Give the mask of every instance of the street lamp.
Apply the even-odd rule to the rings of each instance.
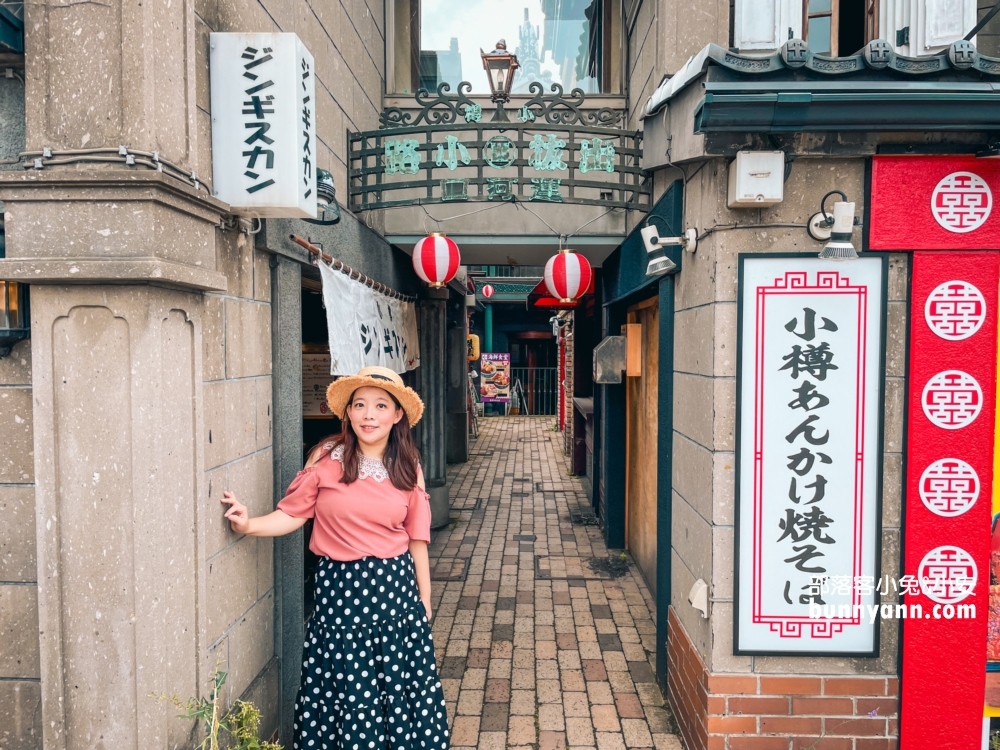
[[[488,76],[492,101],[497,104],[497,111],[493,121],[508,121],[503,104],[510,101],[510,93],[514,74],[519,67],[517,57],[507,51],[506,41],[502,39],[497,42],[496,48],[491,53],[487,53],[481,49],[483,64]]]

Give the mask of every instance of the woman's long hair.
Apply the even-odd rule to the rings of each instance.
[[[406,412],[403,410],[402,418],[392,427],[382,459],[393,486],[402,491],[411,491],[416,485],[419,460],[419,452],[414,441]],[[339,434],[322,440],[315,448],[322,448],[320,459],[331,453],[338,445],[343,445],[343,460],[344,472],[341,482],[349,484],[357,480],[361,453],[358,447],[358,439],[346,415],[342,420],[342,429]],[[396,409],[401,409],[399,402],[389,392]],[[353,393],[348,403],[353,403]]]

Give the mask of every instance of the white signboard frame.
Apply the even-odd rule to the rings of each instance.
[[[865,253],[861,259],[843,262],[792,253],[739,255],[736,486],[736,544],[734,652],[741,655],[795,654],[877,656],[881,538],[882,407],[884,400],[884,341],[888,260],[885,254]]]
[[[315,73],[313,57],[294,33],[210,33],[210,63],[213,170],[212,186],[215,197],[227,203],[237,212],[277,218],[315,218],[317,213],[316,188],[317,163]]]

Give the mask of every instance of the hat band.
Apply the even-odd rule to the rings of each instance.
[[[396,381],[391,378],[387,376],[376,374],[370,374],[363,376],[373,379],[383,380],[389,382],[396,383]]]

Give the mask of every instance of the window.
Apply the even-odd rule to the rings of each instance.
[[[788,39],[800,38],[807,42],[809,49],[815,54],[844,57],[859,52],[873,39],[885,39],[899,54],[914,56],[935,54],[947,49],[954,42],[962,38],[993,8],[994,0],[732,0],[733,46],[737,51],[777,51]],[[995,56],[1000,48],[1000,14],[980,30],[974,42],[981,53]]]
[[[567,91],[579,87],[587,94],[620,92],[621,18],[621,0],[525,0],[513,3],[499,3],[494,0],[392,0],[394,34],[389,47],[392,76],[388,85],[396,94],[411,94],[421,87],[433,92],[440,83],[449,83],[453,92],[461,81],[471,82],[473,94],[489,94],[479,50],[492,51],[500,39],[505,40],[508,49],[517,55],[520,67],[515,76],[512,94],[527,94],[529,85],[536,81],[542,83],[547,91],[552,83],[558,83]]]

